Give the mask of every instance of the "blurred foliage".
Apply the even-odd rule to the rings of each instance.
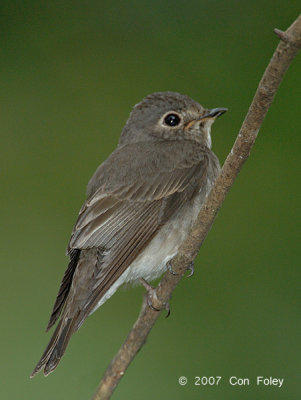
[[[77,213],[85,197],[85,186],[95,169],[113,150],[131,107],[149,93],[160,90],[172,90],[187,94],[207,107],[228,107],[230,111],[213,127],[213,149],[222,161],[231,147],[264,70],[278,42],[272,28],[286,29],[298,15],[300,3],[292,0],[246,1],[137,1],[28,1],[2,0],[0,4],[1,96],[1,252],[2,275],[1,280],[1,376],[0,395],[2,399],[90,399],[102,374],[127,334],[139,311],[144,290],[139,287],[119,292],[88,320],[71,341],[64,358],[55,373],[46,379],[41,375],[30,381],[28,377],[51,335],[43,333],[67,261],[64,252]],[[147,343],[133,363],[114,395],[114,399],[271,399],[299,399],[301,395],[300,382],[300,236],[297,231],[300,226],[300,56],[292,64],[263,125],[253,152],[232,189],[198,257],[194,277],[181,282],[171,301],[172,314],[168,321],[161,317],[152,331]],[[254,380],[257,375],[285,378],[283,388],[257,387]],[[218,387],[194,386],[193,378],[198,375],[224,377]],[[232,375],[251,378],[250,387],[231,387],[227,381]],[[189,383],[183,388],[177,383],[180,375],[188,376]]]

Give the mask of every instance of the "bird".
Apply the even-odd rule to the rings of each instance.
[[[87,317],[108,300],[122,284],[140,282],[145,286],[166,271],[170,261],[177,253],[180,246],[187,236],[220,170],[220,162],[211,149],[211,127],[215,119],[226,112],[228,108],[205,108],[188,96],[169,91],[150,94],[134,107],[121,133],[117,147],[111,154],[96,170],[87,187],[87,198],[80,211],[71,235],[67,250],[70,261],[62,279],[46,331],[57,323],[56,328],[41,358],[32,372],[31,378],[42,370],[45,376],[49,375],[57,366],[65,351],[71,337],[81,326]]]

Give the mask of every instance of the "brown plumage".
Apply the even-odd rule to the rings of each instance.
[[[88,184],[88,199],[81,209],[68,246],[69,264],[62,281],[47,328],[51,328],[61,315],[58,325],[45,351],[33,372],[32,377],[43,368],[45,376],[54,370],[64,353],[71,336],[94,310],[109,298],[123,282],[135,282],[140,276],[150,280],[163,272],[166,262],[175,255],[179,246],[184,239],[219,170],[219,161],[210,149],[210,123],[200,124],[201,118],[207,116],[207,121],[216,117],[188,97],[169,92],[150,95],[135,107],[125,127],[118,147],[105,162],[100,165]],[[179,113],[182,126],[176,128],[162,125],[162,117],[168,112]],[[141,131],[139,115],[148,125]],[[223,113],[225,109],[215,109]]]

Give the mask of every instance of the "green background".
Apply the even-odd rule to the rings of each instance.
[[[85,186],[95,169],[114,149],[131,107],[152,91],[172,90],[187,94],[207,107],[229,107],[229,112],[217,121],[213,129],[213,148],[222,162],[230,150],[264,70],[278,42],[272,28],[286,29],[298,15],[300,3],[296,1],[131,1],[9,1],[0,2],[1,160],[1,344],[0,399],[84,400],[91,397],[105,369],[128,333],[140,309],[144,289],[121,290],[90,318],[72,339],[65,355],[56,371],[46,379],[41,374],[31,381],[28,377],[51,336],[44,331],[66,263],[65,248],[79,209],[85,197]],[[300,65],[300,56],[292,64],[260,131],[254,150],[231,190],[197,259],[195,276],[181,282],[171,301],[171,315],[168,320],[162,315],[114,394],[113,399],[301,399],[300,369],[300,237],[297,230],[300,225]],[[284,378],[283,388],[256,386],[255,379],[258,375]],[[223,376],[218,387],[194,386],[194,376]],[[250,387],[230,386],[227,380],[232,376],[250,378]],[[180,387],[178,377],[187,375],[188,385]]]

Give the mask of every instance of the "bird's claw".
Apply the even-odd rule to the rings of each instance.
[[[167,265],[167,268],[172,275],[177,275],[177,271],[176,273],[172,268],[171,262],[169,260],[166,265]]]
[[[166,303],[165,304],[165,309],[167,312],[166,316],[164,317],[167,318],[169,317],[171,312],[169,302],[168,302]]]
[[[187,277],[191,277],[194,273],[194,262],[191,262],[187,268],[187,270],[190,270],[189,276],[188,274]]]

